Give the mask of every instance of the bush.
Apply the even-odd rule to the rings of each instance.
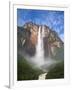
[[[56,66],[50,70],[46,76],[46,79],[53,79],[60,78],[64,78],[64,62],[63,61],[60,63],[56,64]]]

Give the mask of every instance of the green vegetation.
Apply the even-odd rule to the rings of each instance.
[[[46,74],[46,79],[51,79],[64,78],[64,47],[60,47],[62,48],[57,48],[56,51],[56,55],[51,57],[57,61],[59,61],[55,66],[51,67],[47,75]]]
[[[60,47],[62,48],[57,48],[56,51],[56,55],[52,57],[53,59],[58,60],[64,60],[64,47]]]
[[[25,59],[19,55],[18,55],[17,68],[17,80],[37,80],[39,75],[43,72],[41,70],[32,68],[32,66],[28,63],[26,59]]]
[[[46,79],[55,79],[60,78],[64,78],[64,62],[63,61],[57,64],[50,70],[46,76]]]
[[[17,67],[17,79],[18,81],[25,80],[38,80],[39,75],[45,72],[43,72],[43,71],[37,68],[35,68],[32,66],[31,65],[28,61],[27,63],[27,60],[21,56],[19,55],[18,54]],[[64,78],[64,49],[62,48],[58,49],[60,48],[57,49],[57,54],[53,57],[54,59],[59,61],[60,62],[55,65],[55,66],[48,68],[49,72],[48,73],[46,76],[46,79],[51,79]],[[49,69],[50,69],[51,70],[49,70]]]

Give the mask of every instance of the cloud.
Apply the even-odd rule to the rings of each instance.
[[[60,35],[63,35],[64,33],[64,11],[60,11],[50,10],[39,10],[25,9],[17,9],[17,25],[20,26],[24,25],[26,22],[31,21],[35,23],[41,25],[39,24],[43,25],[44,25],[44,24],[48,26],[55,31]]]

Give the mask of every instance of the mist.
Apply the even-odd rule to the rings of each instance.
[[[43,39],[45,35],[44,36],[45,32],[44,34],[44,28],[42,25],[42,32],[41,30],[41,26],[39,26],[38,35],[38,39],[37,37],[38,41],[37,39],[36,52],[34,56],[32,56],[32,57],[25,54],[21,52],[20,51],[20,55],[22,55],[25,59],[26,57],[26,59],[29,63],[30,64],[31,64],[33,68],[38,68],[45,72],[48,72],[50,68],[55,67],[53,66],[57,64],[56,63],[60,62],[53,59],[50,57],[44,57],[44,52],[43,43]]]

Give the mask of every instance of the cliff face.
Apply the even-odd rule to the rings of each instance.
[[[31,56],[34,56],[36,52],[36,46],[38,38],[38,35],[39,25],[37,25],[31,22],[28,23],[27,23],[22,27],[17,27],[17,36],[18,40],[17,38],[18,51],[21,50],[22,50],[27,54]],[[47,57],[55,56],[57,52],[55,51],[59,48],[63,48],[64,45],[63,44],[62,40],[61,40],[56,32],[51,30],[49,27],[44,25],[45,26],[41,26],[41,32],[43,35],[43,40],[44,52],[44,56]],[[42,30],[44,30],[43,34],[42,31]]]

